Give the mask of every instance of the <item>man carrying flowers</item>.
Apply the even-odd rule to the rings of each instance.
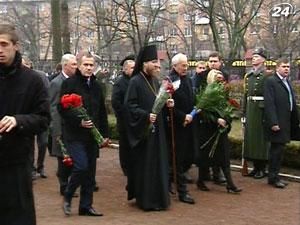
[[[71,215],[71,205],[72,197],[77,188],[80,186],[80,192],[79,215],[88,216],[102,216],[103,214],[97,212],[92,208],[93,198],[93,193],[96,165],[96,160],[100,146],[108,142],[108,128],[107,115],[101,88],[97,82],[93,73],[95,66],[95,61],[92,55],[87,52],[83,52],[78,60],[78,68],[74,76],[64,81],[62,85],[61,94],[62,98],[59,106],[59,110],[63,119],[63,135],[66,142],[66,147],[73,160],[73,168],[64,196],[63,210],[66,215]],[[103,141],[102,136],[105,137]]]
[[[168,152],[165,133],[164,119],[162,111],[153,112],[154,103],[158,96],[159,85],[157,78],[160,71],[160,67],[155,44],[141,48],[136,60],[133,76],[130,80],[128,89],[125,98],[126,114],[128,130],[128,138],[131,150],[129,156],[127,175],[128,183],[127,187],[128,195],[128,200],[136,199],[137,206],[145,211],[158,210],[164,210],[168,208],[170,203],[168,184]]]

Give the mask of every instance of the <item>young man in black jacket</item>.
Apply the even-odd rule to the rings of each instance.
[[[31,165],[29,156],[34,138],[34,135],[46,129],[49,123],[50,119],[49,101],[47,91],[39,74],[36,72],[22,65],[22,58],[19,52],[18,36],[16,30],[12,25],[4,24],[0,24],[0,121],[0,176],[1,180],[0,191],[0,198],[2,203],[0,206],[0,218],[1,224],[11,224],[34,225],[36,224],[35,212],[32,189],[31,170]]]
[[[107,115],[101,88],[93,73],[95,65],[94,57],[89,52],[84,52],[78,60],[78,68],[75,75],[63,82],[61,90],[61,96],[68,94],[76,94],[82,96],[83,105],[91,119],[87,120],[82,119],[79,113],[72,110],[59,107],[59,110],[63,119],[63,135],[66,146],[74,161],[73,167],[69,181],[65,191],[63,210],[66,215],[71,215],[71,200],[77,188],[81,185],[80,194],[79,215],[90,216],[102,216],[103,214],[97,212],[92,208],[94,181],[97,155],[99,154],[99,147],[92,135],[91,129],[94,125],[100,132],[105,139],[104,143],[108,143],[108,126]]]

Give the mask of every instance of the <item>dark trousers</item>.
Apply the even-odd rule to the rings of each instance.
[[[2,203],[0,205],[0,225],[35,225],[36,223],[34,203],[32,187],[31,170],[31,163],[29,162],[26,164],[18,164],[11,166],[5,167],[1,167],[0,172],[1,181],[0,190],[0,198]]]
[[[286,143],[271,143],[271,145],[269,157],[269,173],[268,178],[269,182],[275,182],[279,180],[279,176],[278,175],[280,170],[282,158],[283,156],[283,152],[285,144]]]
[[[119,142],[119,155],[120,165],[124,175],[125,175],[126,177],[128,168],[128,164],[129,158],[128,160],[130,148],[127,136],[126,131],[124,126],[119,123],[122,123],[118,121]]]
[[[96,166],[96,160],[98,148],[96,143],[73,142],[68,142],[67,147],[71,156],[73,160],[73,166],[71,174],[65,193],[65,200],[71,202],[73,194],[74,194],[76,190],[80,185],[80,199],[79,208],[84,209],[88,209],[92,206],[93,198],[93,189],[94,173],[94,169]]]
[[[47,147],[48,141],[48,131],[46,131],[39,133],[37,136],[38,158],[37,156],[37,166],[35,169],[35,152],[34,143],[32,143],[32,149],[30,154],[30,158],[32,165],[33,170],[35,170],[36,168],[37,172],[40,172],[43,168],[44,170],[44,164]]]
[[[69,178],[71,174],[72,167],[68,167],[63,164],[63,158],[61,157],[57,157],[58,168],[57,171],[57,176],[59,181],[60,187],[60,193],[63,195],[67,186]]]
[[[265,172],[266,168],[266,161],[264,160],[253,159],[252,162],[253,162],[253,166],[255,171],[261,171]]]
[[[186,195],[188,193],[186,181],[184,174],[186,171],[187,173],[187,168],[181,164],[183,164],[183,163],[179,161],[179,163],[177,160],[176,167],[176,186],[179,197],[182,196]],[[170,164],[170,171],[169,182],[170,188],[169,188],[171,191],[171,184],[173,180],[175,183],[174,176],[174,170],[172,162]]]
[[[37,171],[40,172],[43,168],[44,170],[44,164],[46,152],[47,147],[48,143],[48,131],[46,131],[39,133],[37,136],[38,155],[37,162]]]

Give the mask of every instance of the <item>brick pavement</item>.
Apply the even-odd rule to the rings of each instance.
[[[48,179],[37,179],[34,183],[34,188],[38,225],[138,225],[207,225],[300,225],[300,183],[290,182],[289,186],[284,190],[280,190],[270,187],[266,184],[266,180],[255,180],[251,178],[242,177],[239,172],[233,172],[233,176],[237,185],[243,188],[243,192],[239,195],[229,194],[226,193],[225,187],[217,186],[209,182],[207,184],[211,190],[210,192],[202,192],[197,190],[194,184],[189,185],[190,192],[196,201],[196,205],[190,205],[184,204],[173,198],[171,206],[169,210],[162,212],[144,212],[135,207],[134,203],[126,201],[126,192],[124,188],[126,181],[121,172],[118,162],[118,149],[103,149],[97,165],[97,181],[100,186],[100,190],[94,196],[94,208],[104,213],[104,217],[96,218],[77,216],[78,198],[73,200],[72,215],[69,217],[64,216],[61,207],[62,199],[58,192],[58,186],[55,174],[56,164],[56,159],[51,157],[47,157],[46,164],[46,170],[49,176]],[[194,167],[190,173],[196,178],[196,171]]]

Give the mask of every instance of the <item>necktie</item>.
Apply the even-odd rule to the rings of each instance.
[[[292,92],[290,87],[288,83],[286,78],[283,78],[282,80],[288,91],[289,95],[290,107],[290,111],[292,111],[293,107],[293,103]]]
[[[90,86],[90,79],[87,79],[87,84],[89,88]]]

